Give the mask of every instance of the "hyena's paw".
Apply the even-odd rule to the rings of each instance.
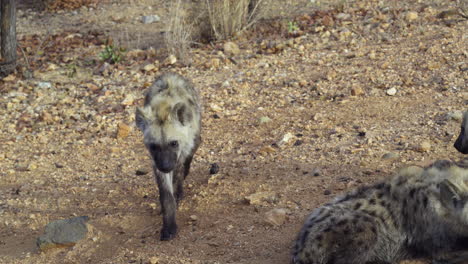
[[[163,229],[161,231],[160,240],[163,241],[168,241],[174,238],[176,238],[175,237],[177,233],[177,225],[174,225],[170,227],[163,227]]]

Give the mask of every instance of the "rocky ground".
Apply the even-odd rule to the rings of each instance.
[[[461,157],[452,146],[459,129],[461,114],[468,102],[468,41],[467,20],[451,13],[440,13],[457,8],[455,2],[439,1],[361,1],[350,3],[298,1],[282,8],[279,16],[263,22],[233,41],[241,49],[237,52],[224,49],[224,43],[200,46],[191,51],[192,65],[188,67],[169,61],[159,52],[160,34],[167,19],[166,1],[116,1],[96,7],[50,14],[25,8],[17,15],[20,44],[28,61],[21,59],[21,71],[0,81],[0,165],[0,263],[287,263],[292,243],[307,214],[314,208],[343,192],[391,175],[397,168],[412,164],[424,165],[435,159]],[[141,135],[133,125],[135,106],[141,105],[144,92],[158,74],[167,71],[178,72],[193,80],[204,100],[203,143],[194,160],[191,173],[186,182],[186,197],[178,211],[179,236],[174,240],[165,243],[158,240],[161,220],[156,186]],[[89,235],[73,247],[39,252],[35,243],[49,221],[88,215]],[[128,44],[132,49],[120,64],[106,66],[99,62],[99,54],[110,36],[121,45]],[[161,21],[142,25],[141,15],[160,15]],[[300,31],[288,33],[287,22],[295,21]],[[209,174],[213,163],[220,165],[218,174]],[[292,8],[303,3],[305,9]]]

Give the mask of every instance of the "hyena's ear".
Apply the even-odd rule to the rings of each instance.
[[[457,207],[458,204],[461,200],[460,191],[458,187],[447,179],[446,179],[440,183],[440,197],[443,204],[448,207]]]
[[[192,113],[185,103],[179,102],[181,103],[178,103],[173,107],[172,112],[173,117],[177,120],[183,125],[185,125],[191,121],[193,117]]]
[[[135,118],[136,126],[142,131],[146,130],[145,129],[148,125],[148,118],[146,117],[144,109],[140,108],[142,107],[137,107],[136,110],[135,114]]]

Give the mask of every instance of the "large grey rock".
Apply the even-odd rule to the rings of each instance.
[[[54,221],[48,224],[45,229],[45,234],[39,237],[36,242],[37,246],[43,251],[48,249],[60,247],[67,247],[74,246],[77,242],[85,237],[88,231],[86,223],[89,219],[87,215],[73,218]]]

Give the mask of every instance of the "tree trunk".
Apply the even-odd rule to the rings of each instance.
[[[16,66],[17,55],[16,50],[17,46],[16,33],[16,0],[0,0],[0,32],[1,36],[0,51],[0,76],[5,76],[9,74],[15,70]]]

